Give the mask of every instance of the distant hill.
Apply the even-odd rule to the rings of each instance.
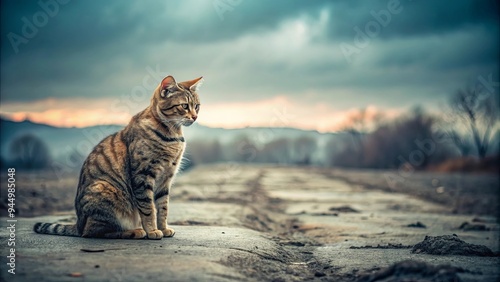
[[[63,159],[76,150],[85,155],[101,140],[105,137],[123,128],[123,126],[117,125],[101,125],[83,128],[69,127],[56,127],[44,124],[35,123],[28,120],[17,122],[9,120],[4,118],[0,118],[0,134],[1,148],[0,153],[3,159],[8,160],[10,157],[9,148],[13,140],[18,137],[25,134],[31,134],[39,138],[46,143],[54,159]],[[303,130],[292,128],[266,128],[252,127],[237,129],[232,129],[214,128],[203,126],[195,123],[192,127],[184,128],[184,133],[188,143],[194,141],[208,142],[216,140],[223,145],[228,144],[238,138],[247,137],[257,144],[263,145],[277,139],[283,138],[292,139],[303,137],[307,137],[314,138],[317,142],[318,149],[324,148],[328,140],[339,135],[334,133],[320,133],[316,131]]]
[[[89,139],[86,136],[99,131],[99,135],[106,136],[119,130],[123,127],[115,125],[103,126],[96,126],[84,128],[79,128],[73,127],[69,128],[65,127],[56,127],[44,124],[35,123],[28,120],[20,122],[16,122],[2,118],[0,119],[1,147],[0,153],[4,159],[9,159],[9,148],[12,141],[18,137],[27,134],[31,134],[39,138],[44,141],[51,151],[51,155],[55,158],[59,158],[76,147],[78,143]],[[99,141],[90,140],[88,143],[94,146]],[[99,138],[96,133],[96,138]]]

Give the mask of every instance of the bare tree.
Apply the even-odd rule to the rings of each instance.
[[[499,120],[499,111],[498,102],[496,99],[496,95],[491,95],[491,93],[485,93],[482,88],[474,87],[469,87],[464,90],[460,88],[452,97],[450,101],[450,106],[455,116],[464,121],[467,128],[472,137],[475,147],[480,158],[482,159],[487,155],[492,138],[495,134],[495,125]]]
[[[448,157],[448,150],[439,144],[433,143],[431,150],[422,151],[421,144],[427,140],[432,140],[433,132],[433,126],[436,120],[431,116],[427,115],[421,108],[415,108],[410,113],[390,122],[381,125],[376,129],[363,135],[361,151],[351,140],[347,134],[332,152],[333,152],[331,165],[341,167],[353,167],[376,168],[378,169],[397,168],[406,163],[409,163],[416,168],[424,168],[431,164],[436,164]]]
[[[248,163],[255,162],[258,156],[258,151],[257,146],[251,138],[246,135],[240,135],[235,138],[230,144],[226,146],[225,150],[223,150],[227,152],[227,159],[232,161]]]
[[[451,129],[450,131],[446,132],[445,133],[452,143],[456,148],[459,152],[462,157],[466,157],[472,154],[473,154],[475,147],[473,143],[470,138],[467,138],[463,136],[455,130]]]
[[[223,161],[223,153],[222,148],[218,140],[197,140],[192,142],[188,143],[186,151],[186,157],[190,160],[192,165],[195,165],[205,163],[213,163]]]
[[[336,167],[360,167],[360,163],[359,148],[353,141],[352,136],[345,134],[340,133],[338,137],[332,138],[327,142],[326,150],[328,165]]]
[[[367,134],[370,130],[370,128],[375,128],[379,126],[384,117],[384,114],[380,112],[370,113],[368,108],[361,108],[359,111],[348,117],[347,123],[344,127],[343,130],[351,136],[352,142],[351,146],[349,146],[349,150],[351,155],[350,160],[354,156],[358,159],[352,160],[356,165],[354,166],[361,166],[362,160],[364,153],[364,148],[363,139]]]
[[[316,150],[317,146],[317,142],[314,138],[305,136],[301,136],[293,141],[293,158],[295,163],[302,165],[309,165],[312,163],[312,159],[313,155]]]
[[[48,166],[51,159],[48,147],[37,137],[31,134],[27,134],[19,137],[12,141],[10,148],[11,153],[15,164],[22,168],[33,169],[42,169]]]
[[[264,146],[257,157],[257,161],[267,163],[288,164],[291,162],[290,151],[291,143],[289,139],[285,138],[280,138],[272,141],[264,145]]]

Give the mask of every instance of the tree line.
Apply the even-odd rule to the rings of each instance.
[[[419,168],[424,168],[458,158],[470,157],[479,159],[484,159],[492,155],[498,156],[499,151],[498,144],[500,140],[499,106],[498,95],[486,95],[483,89],[471,87],[457,91],[451,98],[447,106],[440,115],[430,115],[421,108],[415,108],[409,112],[394,119],[386,119],[382,116],[368,116],[365,109],[361,109],[358,115],[352,117],[343,130],[324,142],[310,136],[304,136],[293,138],[280,137],[263,144],[259,143],[250,136],[242,135],[227,143],[223,143],[218,140],[194,140],[188,143],[184,162],[186,168],[201,164],[223,162],[267,163],[286,165],[311,165],[333,167],[391,169],[407,165]],[[7,165],[27,169],[47,169],[52,163],[50,151],[44,142],[34,135],[28,134],[19,137],[10,144],[11,159],[7,160],[1,159],[3,168]]]
[[[494,93],[486,93],[485,89],[476,86],[458,90],[451,98],[440,114],[430,114],[418,107],[394,119],[386,119],[381,115],[369,116],[366,109],[361,109],[358,115],[353,116],[346,127],[324,144],[311,137],[305,136],[294,138],[278,138],[265,144],[258,143],[250,136],[241,136],[228,144],[221,144],[218,140],[192,142],[187,149],[187,156],[190,165],[229,161],[255,163],[267,163],[291,165],[314,165],[330,167],[387,169],[393,169],[408,165],[421,169],[464,158],[482,161],[490,156],[498,166],[500,134],[500,111],[499,96]]]

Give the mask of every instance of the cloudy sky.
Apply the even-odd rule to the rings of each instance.
[[[22,120],[27,117],[34,121],[63,126],[85,126],[97,124],[126,124],[130,117],[148,105],[152,91],[164,76],[171,74],[179,81],[188,80],[204,75],[205,80],[200,92],[202,106],[199,121],[202,125],[232,128],[247,126],[283,126],[330,131],[341,129],[348,117],[362,108],[368,108],[370,113],[383,112],[394,116],[419,104],[430,111],[437,111],[454,91],[491,75],[496,82],[499,72],[499,31],[498,0],[442,1],[410,0],[352,1],[261,0],[105,1],[47,0],[33,1],[1,0],[1,114],[16,120]]]

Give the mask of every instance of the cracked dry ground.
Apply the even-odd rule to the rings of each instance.
[[[458,235],[460,239],[468,243],[486,246],[498,253],[499,226],[496,217],[453,214],[454,207],[429,202],[410,195],[358,185],[356,179],[373,184],[381,179],[368,177],[374,175],[351,170],[347,174],[324,169],[229,164],[198,167],[179,176],[172,190],[169,222],[177,232],[175,237],[161,240],[111,240],[53,236],[36,234],[31,230],[35,222],[74,222],[73,200],[78,176],[73,175],[60,179],[47,173],[29,175],[19,171],[16,182],[20,188],[16,192],[17,221],[16,230],[16,277],[7,276],[6,263],[0,263],[0,281],[74,281],[78,279],[88,281],[357,281],[495,281],[500,279],[500,257],[488,257],[412,253],[412,246],[424,240],[425,236]],[[408,181],[402,189],[416,190],[426,185],[424,174],[418,181]],[[0,244],[6,246],[9,235],[5,225],[6,221],[3,217],[0,222]],[[464,184],[469,180],[478,183],[476,178],[464,175]],[[476,188],[473,184],[469,192],[481,195]]]
[[[320,169],[260,166],[221,165],[201,167],[182,176],[176,184],[172,202],[179,207],[187,205],[183,208],[173,209],[171,217],[173,225],[202,225],[246,227],[261,232],[262,236],[275,242],[278,247],[270,251],[246,246],[242,248],[231,248],[238,251],[219,261],[224,265],[235,269],[242,275],[252,279],[272,281],[301,281],[306,280],[329,281],[350,281],[366,278],[370,281],[368,275],[399,262],[413,260],[432,266],[449,265],[464,271],[452,274],[447,278],[465,281],[497,281],[500,276],[497,266],[500,262],[498,257],[439,256],[411,253],[411,247],[424,239],[427,234],[432,236],[457,234],[467,242],[485,245],[498,253],[499,225],[494,217],[481,216],[487,230],[475,231],[466,231],[458,228],[465,222],[472,222],[473,216],[452,214],[452,207],[446,207],[418,199],[409,195],[381,191],[347,183],[331,176]],[[435,278],[412,277],[427,281],[440,280],[439,275]],[[196,211],[185,215],[175,211],[189,210]]]

